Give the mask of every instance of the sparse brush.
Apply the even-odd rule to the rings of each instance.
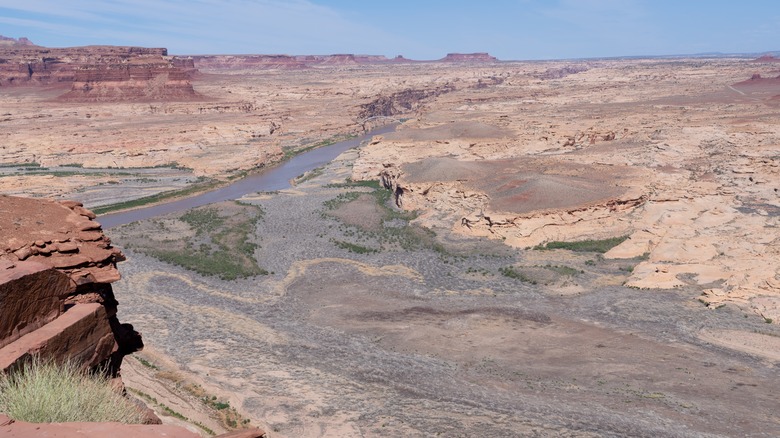
[[[72,362],[57,364],[36,358],[21,369],[7,374],[0,373],[0,410],[15,420],[35,423],[54,422],[117,422],[131,424],[140,424],[143,420],[141,412],[133,403],[114,391],[105,377],[91,375]]]
[[[519,280],[523,282],[530,283],[536,285],[537,283],[536,281],[530,278],[523,273],[510,266],[499,268],[499,271],[503,276]]]
[[[614,247],[622,243],[629,238],[626,236],[622,236],[620,237],[611,238],[600,240],[588,240],[568,242],[562,241],[552,241],[542,245],[537,245],[532,249],[536,250],[564,249],[578,252],[588,252],[605,253]]]

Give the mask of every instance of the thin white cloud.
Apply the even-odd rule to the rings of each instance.
[[[381,43],[400,39],[383,31],[346,18],[336,10],[304,0],[279,1],[275,0],[116,0],[99,2],[83,0],[29,0],[6,5],[2,0],[0,7],[35,17],[27,22],[17,21],[14,25],[31,27],[70,36],[78,35],[91,39],[90,44],[100,43],[167,46],[172,53],[240,52],[247,53],[300,53],[375,52],[388,44]],[[96,41],[106,37],[109,41]]]
[[[82,28],[79,27],[39,20],[5,17],[0,16],[0,23],[9,25],[43,30],[43,31],[60,33],[66,35],[77,35],[81,32]]]

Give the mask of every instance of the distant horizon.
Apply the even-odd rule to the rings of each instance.
[[[32,39],[25,36],[12,36],[0,34],[0,38],[4,37],[19,40],[25,38],[36,46],[54,49],[65,49],[69,48],[110,46],[119,47],[137,47],[161,49],[166,49],[169,56],[183,57],[192,56],[288,56],[292,57],[301,56],[384,56],[388,61],[400,56],[409,61],[426,62],[437,61],[445,58],[450,55],[462,55],[485,54],[495,56],[491,53],[486,51],[466,52],[449,52],[437,58],[429,59],[418,59],[399,54],[391,57],[384,54],[374,53],[349,53],[345,52],[339,53],[193,53],[187,54],[173,53],[167,47],[159,46],[118,45],[112,44],[90,44],[78,46],[53,46],[41,45]],[[780,55],[780,50],[770,50],[758,52],[723,52],[681,53],[638,55],[623,55],[592,57],[570,58],[528,59],[503,59],[496,57],[497,62],[550,61],[580,61],[610,59],[619,59],[632,58],[639,59],[699,57],[745,57],[776,56]]]
[[[36,44],[52,48],[97,45],[164,47],[173,55],[322,54],[356,54],[383,55],[390,58],[400,55],[413,60],[437,60],[449,53],[487,52],[503,61],[589,59],[681,56],[711,53],[736,54],[776,53],[780,34],[780,2],[765,0],[746,0],[738,3],[725,0],[693,0],[682,2],[667,0],[495,0],[486,5],[463,0],[396,1],[391,3],[342,0],[114,0],[110,2],[89,0],[29,0],[24,3],[0,0],[0,34],[13,38],[26,37]]]

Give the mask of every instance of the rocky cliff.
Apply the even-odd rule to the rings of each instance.
[[[36,354],[57,360],[74,359],[89,367],[104,365],[116,377],[124,356],[143,347],[141,336],[128,324],[121,324],[117,317],[117,304],[110,285],[121,278],[115,263],[124,259],[122,253],[111,245],[110,240],[102,233],[100,224],[94,221],[95,215],[75,202],[58,202],[26,198],[2,196],[0,200],[0,370],[8,370]]]
[[[93,46],[66,48],[48,48],[20,43],[15,40],[16,44],[0,44],[0,87],[8,86],[60,85],[71,88],[60,99],[80,101],[129,101],[188,100],[199,97],[189,81],[196,71],[192,59],[168,57],[166,49],[110,46]]]

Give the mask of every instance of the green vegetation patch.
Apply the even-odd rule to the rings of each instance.
[[[174,220],[180,224],[172,230],[162,221],[150,221],[136,233],[136,227],[129,228],[134,249],[168,263],[180,266],[206,276],[216,276],[225,280],[231,280],[269,274],[257,264],[255,254],[258,244],[254,241],[256,225],[263,217],[263,210],[258,206],[236,202],[227,202],[214,205],[200,207],[189,210]],[[183,224],[185,231],[179,230]]]
[[[0,163],[0,168],[41,168],[41,164],[36,162],[23,162],[19,163]]]
[[[133,403],[115,392],[105,377],[89,374],[73,362],[57,364],[36,358],[20,369],[7,374],[0,373],[0,411],[16,420],[34,423],[57,422],[117,422],[131,424],[142,424],[143,416]]]
[[[540,250],[563,249],[578,252],[589,252],[604,253],[628,239],[628,235],[625,236],[617,237],[600,240],[588,240],[568,242],[560,241],[555,241],[549,242],[543,245],[538,245],[533,248],[535,250]]]
[[[561,265],[555,265],[547,264],[544,268],[563,276],[567,276],[571,277],[584,273],[584,271],[573,268],[569,266]]]
[[[183,421],[189,422],[202,429],[208,434],[212,436],[217,434],[211,429],[199,422],[191,420],[182,414],[161,403],[154,397],[133,388],[127,388],[128,391],[143,399],[146,403],[155,405],[160,408],[162,414],[176,418]]]
[[[340,227],[345,236],[354,239],[354,242],[334,241],[339,247],[355,252],[367,253],[356,247],[362,247],[372,252],[382,251],[431,249],[443,255],[449,255],[443,245],[437,241],[435,232],[410,223],[417,216],[416,212],[402,211],[391,207],[393,193],[376,181],[347,181],[346,183],[326,185],[327,188],[365,189],[361,191],[350,191],[342,193],[334,198],[323,203],[323,215],[337,219],[344,224]],[[378,249],[367,248],[364,243],[372,242],[370,246],[378,246]]]
[[[312,179],[316,178],[320,176],[324,173],[324,167],[321,166],[298,176],[293,181],[294,184],[301,184]]]
[[[537,281],[530,278],[523,273],[511,266],[507,266],[505,267],[499,268],[499,271],[503,276],[514,279],[524,282],[536,285]]]
[[[168,191],[128,201],[97,207],[92,209],[94,213],[98,215],[110,212],[135,208],[155,203],[174,198],[190,196],[199,193],[215,188],[222,184],[220,181],[204,179],[199,178],[199,181],[183,189]]]
[[[334,240],[334,243],[340,248],[359,254],[367,254],[374,253],[378,252],[378,250],[360,245],[348,242],[338,240]]]

